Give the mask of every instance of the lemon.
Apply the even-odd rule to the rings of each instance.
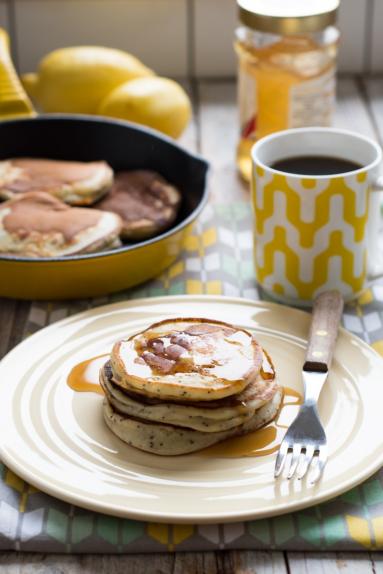
[[[63,48],[53,51],[43,58],[39,66],[37,78],[29,74],[24,77],[24,87],[30,90],[32,96],[44,112],[96,113],[102,99],[117,86],[125,82],[139,77],[152,75],[154,73],[132,55],[120,50],[102,47],[89,46]]]
[[[102,102],[98,110],[100,114],[123,119],[149,126],[170,136],[176,138],[180,135],[187,125],[191,116],[191,108],[190,101],[186,93],[178,83],[170,79],[159,77],[146,77],[133,80],[123,84],[112,91]]]
[[[28,74],[23,74],[21,77],[21,82],[25,90],[31,99],[35,100],[36,99],[38,82],[38,75],[35,73],[26,73]]]

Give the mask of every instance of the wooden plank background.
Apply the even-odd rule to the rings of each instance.
[[[8,7],[5,0],[0,0],[0,26],[4,28],[9,31]]]
[[[233,48],[234,30],[237,24],[237,9],[235,0],[0,0],[0,27],[9,25],[16,64],[21,72],[33,71],[44,54],[56,48],[69,45],[88,44],[104,45],[128,50],[140,57],[159,74],[179,77],[208,78],[234,77],[236,69],[236,58]],[[383,36],[380,29],[383,19],[383,0],[341,0],[339,23],[341,34],[339,57],[339,68],[341,72],[363,73],[368,72],[383,72]]]

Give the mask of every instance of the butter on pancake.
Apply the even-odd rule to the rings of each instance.
[[[141,333],[115,344],[111,354],[110,361],[115,381],[121,387],[149,397],[187,401],[209,401],[236,394],[244,390],[257,376],[261,368],[263,359],[263,351],[250,332],[219,321],[193,318],[189,319],[170,319],[156,323]]]
[[[52,195],[71,205],[90,205],[102,197],[111,187],[113,180],[113,172],[110,166],[104,161],[84,162],[26,158],[15,158],[0,162],[0,199],[8,199],[32,191],[43,191]]]
[[[98,251],[116,246],[120,244],[118,237],[121,229],[121,221],[117,215],[93,209],[71,207],[45,192],[29,192],[0,204],[0,253],[32,257],[53,257]]]
[[[124,171],[116,174],[113,186],[107,196],[98,203],[96,208],[117,213],[123,220],[122,238],[126,240],[142,240],[153,236],[168,228],[176,218],[181,198],[180,192],[156,172],[145,170]]]

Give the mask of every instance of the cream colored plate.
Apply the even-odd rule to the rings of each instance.
[[[93,309],[59,322],[30,337],[7,355],[0,365],[0,392],[1,458],[13,471],[43,491],[82,507],[115,515],[159,521],[184,522],[216,522],[249,519],[275,515],[312,505],[335,496],[364,480],[383,464],[383,445],[379,432],[383,400],[383,360],[362,341],[343,330],[338,339],[332,371],[320,398],[320,414],[327,432],[329,447],[329,461],[322,481],[315,487],[301,481],[275,481],[273,477],[274,455],[256,458],[219,459],[195,454],[178,457],[161,457],[145,453],[128,446],[112,434],[103,422],[101,408],[102,397],[95,394],[73,392],[66,384],[66,377],[72,366],[81,361],[109,350],[115,340],[139,331],[152,322],[173,316],[208,317],[231,322],[254,331],[273,358],[281,383],[302,391],[300,369],[303,359],[310,317],[304,312],[273,304],[228,298],[180,296],[131,301]]]

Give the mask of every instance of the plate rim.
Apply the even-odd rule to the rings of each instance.
[[[184,515],[158,511],[144,511],[131,510],[100,500],[89,502],[76,493],[68,495],[58,486],[51,486],[46,479],[40,479],[38,475],[25,471],[20,463],[11,456],[7,457],[6,441],[0,437],[0,461],[7,467],[25,481],[45,493],[67,503],[92,511],[118,517],[144,521],[156,521],[160,523],[187,524],[209,524],[247,521],[279,516],[321,504],[337,497],[365,481],[381,468],[383,464],[383,442],[380,448],[380,453],[371,464],[348,480],[344,482],[343,486],[335,486],[321,495],[315,494],[315,490],[311,491],[303,500],[287,502],[282,508],[260,511],[255,508],[243,511],[227,511],[215,512],[211,516],[201,515],[197,513]],[[13,358],[13,354],[29,344],[34,339],[38,339],[42,332],[52,331],[68,323],[91,314],[98,314],[108,309],[141,306],[148,302],[157,304],[188,300],[201,301],[213,300],[217,302],[236,304],[265,308],[270,308],[275,311],[279,309],[299,314],[307,320],[310,315],[308,311],[278,303],[260,300],[253,301],[247,298],[200,294],[198,295],[182,295],[151,297],[124,300],[99,306],[68,316],[40,329],[19,343],[0,360],[0,370],[4,363]],[[362,339],[344,328],[340,326],[340,332],[349,339],[354,341],[383,364],[383,357],[371,346]],[[0,396],[3,385],[0,380]],[[320,481],[316,488],[320,488]],[[315,501],[311,502],[314,497]]]

